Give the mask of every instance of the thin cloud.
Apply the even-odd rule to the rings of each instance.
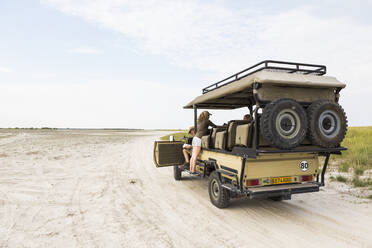
[[[87,21],[121,33],[137,41],[137,45],[145,52],[162,55],[168,58],[171,62],[180,66],[205,70],[213,72],[231,72],[264,58],[276,58],[296,60],[303,60],[311,62],[333,62],[338,65],[346,57],[352,54],[360,61],[372,61],[368,55],[372,50],[372,27],[354,22],[351,18],[334,16],[327,18],[315,16],[313,8],[303,6],[280,13],[261,13],[257,15],[246,9],[234,10],[216,2],[212,4],[200,0],[186,1],[169,1],[157,0],[133,1],[121,0],[93,1],[78,0],[74,1],[66,0],[45,0],[52,6],[68,14],[80,17]]]
[[[100,54],[103,52],[97,49],[91,48],[85,47],[87,48],[77,48],[69,50],[69,52],[73,53],[82,54]]]
[[[322,7],[304,5],[295,7],[279,12],[269,12],[252,10],[241,8],[237,10],[227,6],[224,1],[214,1],[209,3],[199,0],[184,1],[178,0],[146,0],[142,1],[114,0],[101,1],[97,0],[42,0],[49,5],[69,15],[77,16],[90,23],[118,32],[135,41],[136,48],[145,53],[155,54],[165,57],[172,63],[181,67],[192,68],[209,72],[209,78],[215,80],[241,69],[261,60],[268,59],[286,60],[313,63],[326,64],[330,75],[334,75],[348,84],[341,98],[341,102],[352,116],[351,120],[358,122],[363,117],[363,113],[371,112],[366,105],[360,103],[356,109],[354,103],[360,99],[368,99],[372,88],[372,84],[367,84],[372,64],[372,24],[357,20],[347,12],[335,15],[317,15],[317,9]],[[338,1],[333,4],[348,6],[346,2]],[[360,9],[366,7],[361,2]]]
[[[53,73],[35,73],[37,74],[33,74],[33,78],[38,79],[49,79],[56,78],[57,75]]]
[[[12,69],[8,67],[4,67],[0,66],[0,72],[5,73],[9,73],[14,71]]]

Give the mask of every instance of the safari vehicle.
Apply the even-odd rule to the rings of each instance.
[[[269,198],[275,200],[289,200],[295,194],[319,191],[319,187],[324,186],[324,179],[330,154],[339,154],[347,148],[340,146],[347,129],[347,120],[343,109],[338,103],[341,89],[346,86],[334,77],[326,76],[326,66],[320,65],[286,62],[266,60],[202,89],[202,94],[189,103],[184,108],[194,110],[195,126],[197,130],[197,109],[228,109],[247,108],[253,117],[253,121],[229,120],[226,125],[211,129],[210,134],[202,137],[202,148],[196,168],[201,177],[209,177],[208,189],[211,202],[219,208],[227,208],[231,197],[247,196],[251,198]],[[180,181],[183,168],[184,158],[182,152],[183,141],[156,141],[154,145],[154,161],[157,167],[174,166],[174,178]],[[317,159],[321,156],[325,157],[323,166]]]

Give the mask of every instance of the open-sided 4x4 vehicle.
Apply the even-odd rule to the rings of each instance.
[[[270,198],[274,200],[291,199],[292,194],[320,191],[319,187],[324,185],[324,178],[330,154],[339,154],[347,148],[339,146],[346,133],[347,125],[346,116],[342,108],[338,103],[340,90],[344,88],[345,84],[330,76],[323,76],[326,72],[326,66],[318,65],[266,60],[203,89],[202,94],[186,105],[185,109],[194,109],[194,125],[197,130],[197,109],[233,109],[246,107],[253,116],[253,121],[231,120],[226,125],[212,129],[210,134],[202,137],[202,149],[197,163],[196,170],[201,177],[209,176],[209,192],[211,203],[220,208],[228,207],[230,197],[245,196],[252,198]],[[183,141],[156,141],[154,147],[154,161],[157,167],[174,166],[174,178],[180,181],[184,160],[182,152]],[[323,167],[319,165],[318,156],[325,156]]]

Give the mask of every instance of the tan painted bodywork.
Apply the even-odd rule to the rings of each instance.
[[[262,101],[271,101],[276,100],[282,98],[290,98],[300,102],[313,102],[319,100],[327,100],[334,101],[335,99],[334,88],[306,88],[306,89],[299,87],[283,87],[272,85],[264,86],[257,90],[257,94],[258,98]]]
[[[319,173],[319,169],[318,155],[313,153],[283,153],[279,154],[268,154],[260,155],[256,158],[247,158],[246,160],[243,178],[243,183],[245,186],[245,180],[250,179],[263,179],[261,180],[269,179],[273,177],[279,177],[288,176],[294,178],[294,181],[299,181],[299,176],[306,175],[313,175],[315,179],[315,175]],[[202,150],[199,159],[205,161],[211,158],[216,160],[218,165],[222,165],[234,169],[238,172],[238,180],[241,176],[242,157],[239,156],[212,151]],[[306,160],[310,166],[308,170],[304,172],[300,169],[299,165],[302,160]],[[230,179],[235,180],[235,178],[224,176]]]

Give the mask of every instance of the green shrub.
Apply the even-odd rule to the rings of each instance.
[[[347,178],[344,177],[340,175],[339,175],[336,177],[336,181],[346,183],[347,182]]]
[[[361,167],[358,167],[354,168],[354,174],[357,176],[363,175],[364,172],[366,168]]]
[[[354,177],[352,181],[352,184],[356,187],[365,187],[372,186],[372,180],[371,178],[365,179],[367,180],[362,180],[358,177]]]

